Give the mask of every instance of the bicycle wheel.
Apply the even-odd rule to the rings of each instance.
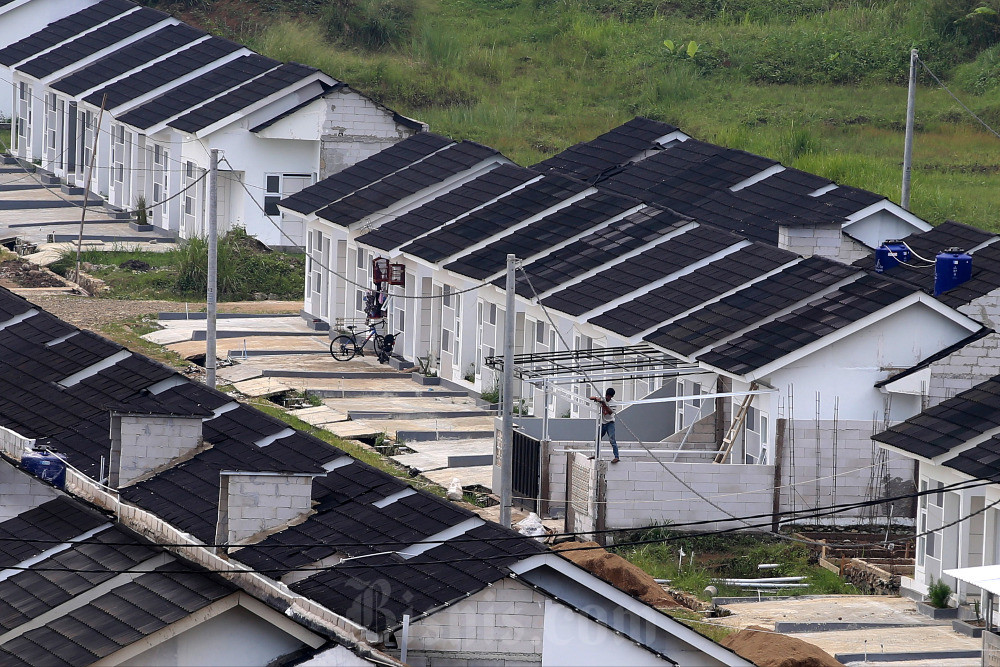
[[[339,361],[347,361],[353,358],[356,353],[355,340],[352,336],[344,335],[340,335],[332,340],[330,346],[330,352],[332,357]]]
[[[373,338],[373,345],[377,358],[380,363],[385,363],[387,357],[384,353],[384,337],[376,333]]]

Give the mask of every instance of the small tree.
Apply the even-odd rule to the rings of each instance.
[[[939,578],[938,580],[932,582],[928,589],[928,600],[931,605],[936,608],[947,608],[952,590],[949,585]]]

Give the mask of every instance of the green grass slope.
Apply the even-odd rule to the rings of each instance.
[[[429,123],[433,131],[494,146],[522,165],[533,163],[576,142],[588,140],[637,114],[678,125],[694,137],[770,156],[792,166],[899,199],[909,48],[918,47],[924,60],[989,124],[1000,124],[1000,0],[392,0],[189,0],[156,3],[216,32],[243,41],[268,56],[314,65],[395,109]],[[988,133],[924,73],[918,99],[912,209],[935,224],[949,218],[1000,231],[999,139]]]

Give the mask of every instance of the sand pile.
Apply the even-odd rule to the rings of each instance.
[[[758,626],[752,626],[728,636],[719,643],[732,650],[745,659],[752,662],[759,667],[844,667],[844,665],[816,646],[797,638],[774,633]]]
[[[553,550],[558,551],[578,565],[611,584],[653,606],[674,608],[682,606],[663,590],[650,575],[625,559],[602,548],[595,542],[579,542],[571,541],[552,546]],[[589,550],[573,550],[581,547],[597,547]]]

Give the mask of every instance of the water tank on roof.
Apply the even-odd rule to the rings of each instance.
[[[950,248],[941,252],[936,256],[935,265],[935,275],[934,296],[939,295],[954,288],[970,279],[972,275],[972,257],[959,248]]]
[[[875,266],[875,271],[881,273],[891,269],[901,262],[910,263],[911,253],[908,247],[900,241],[892,240],[886,240],[875,252],[876,261]]]
[[[60,489],[64,488],[66,476],[66,463],[59,455],[45,450],[34,450],[21,456],[21,467],[42,480],[47,482]]]

